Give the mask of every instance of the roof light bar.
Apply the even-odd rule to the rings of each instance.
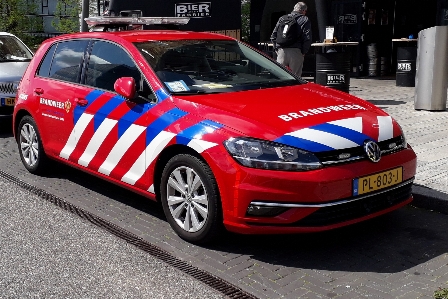
[[[84,19],[89,26],[110,25],[161,25],[159,24],[165,25],[169,24],[176,25],[184,25],[189,22],[190,18],[174,17],[111,17],[99,16],[97,17],[89,17]]]

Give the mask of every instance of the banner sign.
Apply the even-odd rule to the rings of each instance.
[[[179,30],[206,31],[214,31],[237,30],[241,30],[241,0],[186,0],[143,0],[139,1],[133,0],[109,0],[108,10],[116,16],[120,15],[122,11],[141,11],[141,16],[146,17],[187,17],[191,20],[185,25],[179,26]]]
[[[202,18],[211,17],[211,2],[198,2],[194,3],[176,3],[175,6],[175,17],[179,17]]]

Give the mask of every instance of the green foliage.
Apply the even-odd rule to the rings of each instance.
[[[434,292],[434,298],[437,299],[448,299],[448,289],[446,288],[439,288],[438,290]]]
[[[80,30],[79,16],[81,12],[81,6],[80,6],[82,2],[78,0],[58,0],[55,11],[55,17],[52,22],[53,27],[59,32],[68,33],[79,32]]]
[[[241,5],[241,13],[242,29],[241,36],[242,41],[249,42],[250,32],[250,4],[251,4],[250,0],[242,0]]]
[[[42,19],[36,15],[37,5],[36,3],[31,1],[29,4],[27,0],[0,0],[0,31],[3,31],[15,34],[21,38],[26,39],[26,33],[33,32],[40,32],[43,28]]]
[[[25,33],[21,35],[16,35],[34,52],[35,52],[39,46],[44,40],[48,38],[48,37],[38,35],[34,35],[26,33]]]
[[[38,5],[35,1],[19,0],[0,0],[0,31],[3,31],[11,33],[19,37],[27,45],[32,48],[41,43],[42,39],[41,37],[34,36],[33,33],[42,32],[43,28],[42,18],[36,15]]]

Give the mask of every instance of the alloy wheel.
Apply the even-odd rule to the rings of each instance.
[[[207,192],[200,177],[191,167],[182,166],[173,170],[170,175],[167,184],[167,201],[170,212],[178,226],[188,232],[197,232],[203,227],[207,220],[208,214],[208,208],[209,204]]]
[[[38,137],[34,128],[31,124],[27,123],[23,125],[20,134],[20,147],[23,158],[27,164],[31,167],[35,165],[38,160],[39,148]]]

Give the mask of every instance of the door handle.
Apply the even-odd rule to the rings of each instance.
[[[88,100],[81,98],[75,98],[74,101],[78,104],[76,105],[82,106],[86,106],[88,104]]]
[[[34,91],[36,94],[40,95],[44,93],[44,90],[41,88],[35,88]]]

